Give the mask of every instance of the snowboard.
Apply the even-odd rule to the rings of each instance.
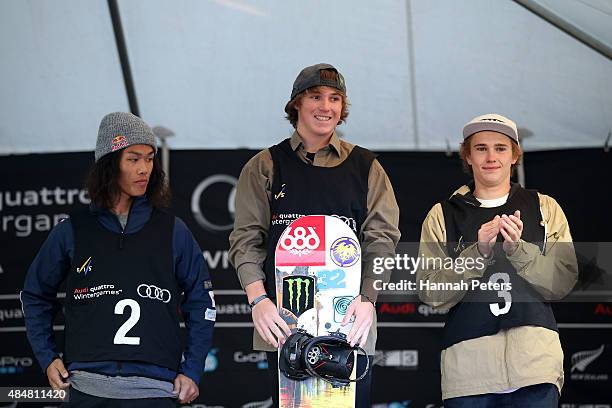
[[[280,315],[292,330],[301,329],[314,336],[320,336],[339,331],[347,335],[351,331],[352,321],[342,328],[341,323],[352,300],[359,294],[361,277],[361,251],[358,239],[349,226],[338,217],[313,215],[298,218],[287,227],[278,241],[275,252],[275,275],[277,307]],[[314,377],[299,381],[288,378],[279,369],[279,408],[318,407],[332,408],[339,407],[346,408],[355,406],[356,383],[352,382],[344,387],[334,387],[324,380]],[[355,378],[357,356],[354,352],[354,363],[351,379]]]

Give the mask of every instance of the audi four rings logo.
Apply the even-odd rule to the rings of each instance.
[[[215,232],[230,230],[233,228],[233,221],[235,210],[234,200],[235,198],[237,181],[236,177],[225,174],[217,174],[206,178],[197,185],[193,192],[191,199],[191,209],[194,217],[198,224],[208,231]],[[227,203],[221,202],[222,210],[211,208],[203,208],[202,203],[208,203],[214,205],[219,203],[217,198],[220,194],[216,190],[220,187],[215,187],[206,199],[202,197],[212,186],[218,184],[225,184],[230,186],[229,190],[225,186],[225,191],[229,191],[227,196]],[[227,220],[223,221],[218,219],[219,215]],[[227,210],[227,216],[221,214]],[[216,213],[217,217],[215,217],[210,213]]]
[[[138,295],[144,298],[154,299],[159,300],[167,304],[171,299],[171,292],[167,289],[160,288],[154,285],[140,284],[137,289]]]

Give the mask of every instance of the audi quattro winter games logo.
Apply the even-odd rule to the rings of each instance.
[[[73,298],[76,300],[85,300],[94,299],[98,298],[102,296],[118,296],[122,293],[122,289],[117,289],[114,284],[103,284],[90,287],[76,288],[73,291]]]
[[[337,238],[331,246],[330,251],[330,255],[333,262],[340,267],[349,267],[355,264],[360,259],[359,247],[356,241],[348,237]]]
[[[325,266],[325,218],[322,216],[307,216],[294,221],[290,226],[286,228],[279,240],[276,255],[276,266]]]

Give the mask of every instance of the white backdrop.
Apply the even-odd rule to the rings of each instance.
[[[482,0],[451,1],[347,0],[324,1],[222,0],[119,0],[119,6],[141,116],[152,125],[164,125],[176,133],[169,146],[176,149],[260,148],[277,142],[292,132],[283,112],[294,78],[302,67],[319,62],[333,63],[344,73],[352,106],[348,122],[339,129],[349,140],[374,149],[403,150],[435,150],[456,149],[463,124],[477,114],[494,111],[509,116],[533,135],[523,142],[527,150],[602,146],[612,124],[612,62],[513,2]],[[100,117],[111,111],[129,109],[106,0],[3,0],[0,5],[0,154],[92,150]],[[611,15],[591,9],[600,22],[611,21],[606,30],[612,31]]]

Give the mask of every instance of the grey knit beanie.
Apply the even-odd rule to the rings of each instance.
[[[95,152],[95,161],[108,154],[132,145],[143,144],[152,146],[155,152],[157,152],[157,148],[154,135],[152,129],[140,118],[130,113],[122,112],[115,112],[106,115],[102,120],[100,124]]]

